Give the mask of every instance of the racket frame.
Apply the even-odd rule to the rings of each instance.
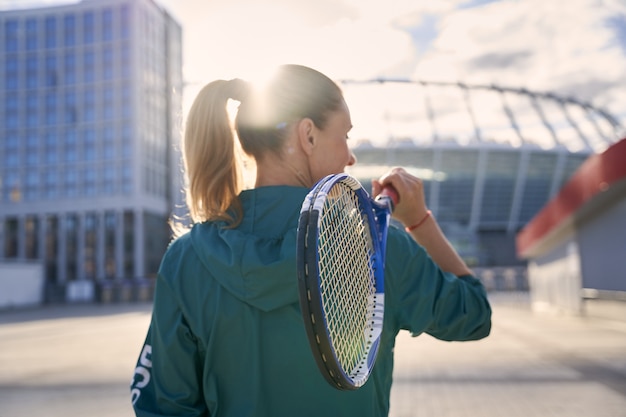
[[[374,201],[356,179],[344,173],[329,175],[318,182],[309,193],[303,202],[298,225],[297,248],[297,263],[300,305],[310,346],[318,368],[329,384],[340,390],[355,390],[364,385],[372,371],[378,351],[382,331],[384,311],[384,271],[386,240],[390,216],[393,206],[392,198],[383,196]],[[373,250],[372,263],[375,283],[374,308],[371,327],[366,329],[364,338],[371,340],[367,354],[352,371],[343,369],[338,359],[327,328],[327,321],[320,292],[320,278],[318,244],[320,216],[325,200],[332,187],[341,182],[346,185],[355,193],[363,219],[367,219]]]

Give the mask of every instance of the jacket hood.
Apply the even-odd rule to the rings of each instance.
[[[190,236],[192,245],[208,274],[216,280],[233,295],[243,301],[263,311],[270,311],[293,303],[298,302],[296,259],[296,238],[298,219],[303,201],[309,190],[302,187],[280,186],[272,186],[243,191],[240,195],[244,216],[241,224],[236,228],[227,228],[224,222],[208,222],[196,225],[191,229]]]

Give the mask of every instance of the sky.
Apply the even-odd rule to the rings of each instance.
[[[336,79],[360,80],[378,78],[391,78],[496,85],[540,91],[550,91],[591,103],[612,113],[626,126],[626,0],[448,0],[426,1],[404,0],[154,0],[168,11],[182,26],[184,47],[185,108],[202,85],[215,79],[257,79],[277,64],[296,63],[311,66]],[[67,3],[71,0],[0,0],[0,9],[33,5]],[[354,97],[352,104],[347,94],[348,105],[352,108],[374,107],[371,98]],[[398,106],[406,105],[399,97],[391,100]]]

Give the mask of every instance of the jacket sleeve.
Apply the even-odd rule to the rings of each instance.
[[[131,397],[135,415],[142,417],[171,416],[208,416],[207,408],[203,400],[202,385],[203,354],[198,342],[191,330],[179,306],[179,301],[169,285],[166,276],[174,269],[169,262],[177,263],[166,255],[157,279],[152,317],[148,333],[137,363],[131,385]]]
[[[439,339],[453,341],[476,340],[488,336],[491,328],[491,308],[484,288],[478,279],[470,275],[458,277],[452,274],[443,272],[422,247],[415,242],[409,235],[395,228],[390,228],[387,250],[385,290],[391,300],[390,312],[393,316],[397,328],[411,331],[415,335],[425,332]]]

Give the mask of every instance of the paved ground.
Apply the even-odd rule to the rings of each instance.
[[[399,338],[396,350],[396,366],[391,416],[478,417],[482,416],[533,417],[626,417],[626,321],[537,315],[530,312],[523,298],[512,298],[494,294],[492,298],[495,315],[492,335],[483,341],[466,343],[446,343],[424,336],[413,338],[405,334]],[[80,305],[0,312],[0,417],[44,416],[55,417],[85,416],[120,417],[131,416],[128,389],[131,373],[148,324],[150,305],[132,305],[86,306]]]

